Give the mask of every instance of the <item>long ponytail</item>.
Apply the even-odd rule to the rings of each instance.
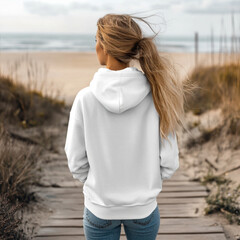
[[[159,55],[157,48],[153,40],[156,35],[152,37],[143,37],[141,29],[137,23],[132,19],[135,18],[144,22],[153,30],[149,24],[143,18],[132,16],[128,14],[120,15],[122,14],[106,14],[105,16],[99,19],[97,23],[98,29],[97,33],[101,44],[109,54],[121,62],[128,63],[132,60],[138,60],[142,69],[146,76],[151,86],[154,104],[157,111],[160,117],[160,132],[161,138],[167,139],[168,134],[176,131],[181,126],[188,131],[186,125],[184,115],[184,106],[185,94],[183,82],[178,79],[175,68],[168,59],[161,55]],[[188,92],[187,83],[185,81],[185,86]]]
[[[139,61],[140,65],[148,80],[151,86],[155,107],[160,117],[160,132],[162,137],[166,138],[169,133],[177,130],[180,126],[185,126],[184,115],[184,91],[183,86],[180,80],[174,74],[175,69],[168,59],[163,56],[160,56],[154,43],[151,37],[146,37],[141,40],[138,45],[139,51]]]

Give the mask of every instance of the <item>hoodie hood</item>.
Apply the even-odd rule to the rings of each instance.
[[[134,67],[128,67],[121,70],[111,70],[107,68],[102,68],[101,66],[95,74],[89,85],[92,92],[99,102],[108,110],[114,113],[121,113],[127,110],[136,106],[147,96],[151,89],[150,85],[147,78],[143,72]]]

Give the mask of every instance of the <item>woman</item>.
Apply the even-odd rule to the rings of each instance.
[[[176,134],[176,130],[180,125],[184,126],[184,91],[181,83],[175,79],[169,64],[163,57],[159,56],[157,49],[153,41],[153,37],[143,37],[140,27],[132,18],[136,18],[148,24],[144,19],[128,15],[108,14],[98,20],[97,24],[98,28],[96,36],[96,50],[98,59],[101,65],[106,65],[106,69],[102,67],[94,74],[89,86],[80,90],[74,100],[70,113],[65,149],[68,160],[68,165],[73,177],[83,183],[84,203],[83,223],[84,233],[87,239],[120,239],[121,223],[123,224],[127,239],[156,239],[160,224],[160,215],[157,203],[157,197],[162,189],[162,181],[170,178],[179,167],[179,153]],[[143,71],[129,65],[131,60],[138,60]]]

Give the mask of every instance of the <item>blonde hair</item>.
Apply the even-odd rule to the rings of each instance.
[[[160,117],[160,137],[167,139],[168,134],[176,131],[181,125],[187,130],[184,118],[184,102],[185,96],[183,84],[174,74],[175,73],[175,69],[167,58],[159,55],[157,48],[153,41],[155,36],[147,37],[143,37],[141,29],[137,23],[132,19],[135,18],[144,22],[152,29],[150,25],[143,18],[132,16],[129,14],[107,14],[103,17],[97,20],[97,25],[98,29],[97,34],[100,42],[100,46],[105,49],[106,52],[120,62],[127,63],[134,59],[138,60],[143,71],[149,82],[150,83],[155,107]]]

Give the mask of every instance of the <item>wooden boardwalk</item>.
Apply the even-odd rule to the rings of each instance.
[[[168,240],[201,240],[205,239],[210,240],[224,240],[226,239],[222,226],[207,216],[204,216],[203,209],[206,205],[204,197],[206,197],[208,194],[204,186],[197,182],[191,181],[185,176],[180,167],[171,179],[164,181],[162,191],[158,196],[158,202],[160,214],[160,226],[157,239]],[[42,223],[37,235],[34,239],[41,240],[85,240],[82,221],[84,204],[82,189],[83,184],[72,177],[68,170],[66,158],[61,155],[55,156],[56,160],[51,163],[47,167],[53,170],[50,175],[45,175],[45,180],[52,181],[55,187],[42,187],[37,189],[39,195],[49,200],[51,207],[54,211],[52,215],[46,221]],[[122,227],[120,240],[126,239],[123,226]]]

